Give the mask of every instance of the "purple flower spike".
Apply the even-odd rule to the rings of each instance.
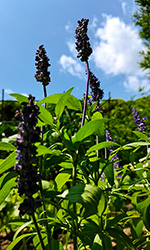
[[[38,161],[36,156],[37,152],[36,147],[34,144],[35,142],[39,141],[39,135],[40,133],[39,128],[36,127],[38,114],[39,114],[39,110],[38,106],[34,103],[35,98],[31,95],[29,95],[29,103],[24,103],[24,108],[22,112],[22,121],[19,126],[18,129],[20,133],[17,138],[15,142],[15,143],[17,147],[16,153],[17,151],[18,155],[16,158],[18,161],[15,166],[15,169],[18,174],[17,182],[18,184],[18,191],[20,196],[24,195],[29,198],[27,199],[20,205],[19,209],[20,211],[20,215],[23,215],[24,213],[31,214],[31,209],[33,213],[33,209],[37,206],[34,206],[34,202],[36,202],[36,200],[31,196],[34,194],[40,189],[37,183],[40,179],[40,178],[37,172],[37,165]],[[31,200],[32,202],[32,210],[31,208],[27,206],[26,210],[24,210],[24,205],[26,202],[31,205]],[[41,204],[39,201],[37,204]]]
[[[82,18],[80,22],[80,20],[78,20],[78,24],[79,24],[76,29],[76,35],[75,37],[77,40],[75,44],[76,44],[76,49],[78,52],[77,57],[81,59],[82,62],[87,62],[89,57],[90,56],[92,52],[92,48],[90,46],[89,39],[87,35],[87,27],[89,20],[90,19],[86,19]]]
[[[46,86],[48,85],[51,80],[49,74],[50,76],[50,72],[48,71],[48,67],[52,65],[49,64],[49,59],[44,48],[44,45],[40,45],[36,53],[36,58],[34,59],[38,62],[36,63],[35,63],[37,71],[36,72],[35,77],[37,81],[42,82],[43,85]]]
[[[144,121],[146,118],[141,118],[137,111],[135,107],[132,108],[133,113],[132,111],[134,121],[137,126],[137,130],[144,133],[145,132],[147,128],[146,129],[146,125]]]

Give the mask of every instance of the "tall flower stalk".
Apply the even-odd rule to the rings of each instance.
[[[18,128],[19,134],[15,142],[17,149],[18,156],[16,158],[18,161],[15,166],[15,169],[18,174],[17,182],[18,184],[18,191],[20,196],[26,197],[23,202],[19,207],[19,211],[20,216],[27,214],[31,216],[35,225],[41,244],[42,249],[44,250],[44,244],[34,214],[37,208],[41,206],[41,201],[39,197],[33,199],[33,195],[39,191],[40,187],[38,184],[40,177],[37,172],[37,168],[38,160],[36,156],[37,152],[37,149],[34,143],[39,141],[39,131],[37,127],[36,128],[38,113],[39,115],[39,107],[34,103],[35,97],[29,95],[28,99],[30,103],[24,103],[24,108],[22,112],[22,120]]]
[[[89,20],[90,19],[86,19],[82,18],[80,22],[80,20],[78,20],[78,25],[75,31],[76,32],[76,36],[74,37],[78,40],[74,43],[76,44],[76,49],[78,52],[77,57],[80,58],[81,61],[86,63],[87,80],[86,87],[85,99],[84,103],[83,114],[81,124],[81,128],[84,124],[84,123],[86,112],[87,103],[88,95],[89,82],[90,74],[89,66],[88,61],[89,57],[92,53],[92,49],[89,42],[89,38],[87,35],[87,28]]]
[[[46,54],[46,49],[45,51],[44,45],[40,45],[38,49],[37,50],[35,59],[36,63],[35,62],[36,68],[36,72],[35,76],[36,80],[42,83],[44,92],[44,97],[47,97],[47,93],[46,86],[49,85],[49,84],[51,80],[50,76],[50,72],[48,71],[48,67],[51,66],[49,62],[50,60]],[[47,214],[46,209],[44,201],[43,203],[44,215],[46,220],[45,221],[47,231],[48,241],[48,249],[54,250],[53,249],[53,245],[51,233],[51,229],[48,224],[47,219]],[[42,125],[41,130],[41,144],[43,144],[43,138],[44,128]],[[42,185],[41,181],[39,182],[41,189],[41,195],[43,199]],[[41,160],[40,165],[42,169],[43,160],[43,156],[41,156]],[[44,108],[46,108],[46,103],[44,103]]]

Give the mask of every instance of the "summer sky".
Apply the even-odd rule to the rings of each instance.
[[[144,48],[143,42],[138,35],[138,29],[133,22],[132,15],[136,9],[134,0],[1,0],[0,5],[0,100],[2,97],[2,89],[5,89],[5,100],[10,98],[8,93],[32,94],[38,100],[43,98],[43,93],[42,84],[35,80],[34,75],[36,71],[35,64],[35,57],[36,51],[40,44],[44,44],[47,54],[50,59],[51,66],[49,69],[51,73],[51,82],[47,89],[49,95],[56,93],[61,93],[74,86],[72,94],[81,99],[85,90],[86,81],[85,64],[80,61],[76,56],[75,44],[75,29],[77,25],[77,21],[83,18],[89,18],[88,34],[93,51],[89,64],[91,70],[101,82],[101,88],[105,91],[104,99],[107,99],[110,91],[111,98],[121,98],[128,100],[134,95],[139,98],[138,88],[145,86],[145,90],[148,90],[150,86],[144,72],[140,68],[138,64],[140,60],[139,52]]]

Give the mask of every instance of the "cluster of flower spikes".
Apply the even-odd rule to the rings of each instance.
[[[47,86],[51,80],[50,77],[50,72],[48,71],[48,67],[52,65],[49,64],[49,59],[44,48],[44,45],[40,45],[38,49],[37,50],[35,59],[37,62],[36,64],[35,62],[36,68],[36,72],[35,76],[36,80],[43,83],[43,85]]]
[[[76,49],[78,52],[77,57],[81,59],[82,62],[87,62],[89,57],[92,53],[92,49],[90,45],[88,36],[87,35],[87,27],[89,20],[90,19],[86,19],[82,18],[80,22],[80,20],[78,20],[78,24],[79,24],[77,27],[75,33],[76,31],[76,36],[74,37],[78,40],[74,43],[76,44]]]
[[[36,156],[37,152],[37,147],[33,144],[38,141],[39,141],[39,135],[40,131],[39,130],[36,126],[37,122],[37,117],[39,113],[39,109],[37,105],[34,102],[35,98],[31,95],[29,95],[28,100],[29,98],[29,103],[22,103],[24,104],[24,108],[22,112],[22,120],[18,128],[19,132],[18,136],[15,142],[15,144],[17,147],[16,153],[17,151],[18,155],[16,158],[18,161],[15,166],[15,169],[18,174],[17,182],[18,184],[18,191],[20,196],[24,195],[27,197],[20,206],[19,208],[20,212],[20,215],[24,215],[25,213],[31,215],[33,214],[37,207],[41,206],[41,203],[39,197],[35,199],[33,198],[33,194],[34,194],[40,189],[38,184],[37,183],[40,179],[40,177],[37,172],[37,167],[38,161]]]
[[[137,130],[141,132],[145,132],[146,128],[146,125],[144,121],[146,118],[141,118],[137,111],[135,107],[132,108],[133,113],[131,114],[133,114],[133,118],[135,123],[137,126]]]
[[[119,163],[114,161],[119,160],[119,159],[117,155],[116,153],[111,159],[113,162],[114,160],[113,164],[113,168],[115,169],[119,167]],[[112,139],[111,135],[108,130],[105,130],[106,137],[106,141],[109,141],[114,142],[116,141]],[[110,153],[113,152],[114,149],[111,145],[109,148]]]

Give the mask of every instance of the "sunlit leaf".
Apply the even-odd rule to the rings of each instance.
[[[69,179],[71,175],[72,174],[66,173],[62,173],[64,172],[60,173],[56,176],[55,181],[56,182],[58,191],[60,191],[63,186]]]
[[[2,150],[6,151],[4,150],[9,151],[13,151],[17,148],[10,143],[2,142],[0,142],[0,150]]]
[[[113,146],[118,146],[120,145],[114,142],[108,141],[104,141],[106,142],[102,142],[95,145],[88,149],[90,150],[87,151],[87,155],[88,154],[94,151],[104,149],[102,148],[107,148]]]
[[[4,186],[0,189],[0,204],[2,204],[2,203],[8,195],[10,193],[11,189],[17,185],[16,181],[16,177],[14,178],[13,178],[6,182]]]
[[[101,129],[101,127],[104,123],[107,120],[103,119],[99,119],[97,120],[91,121],[87,123],[81,128],[79,130],[73,139],[74,144],[76,142],[80,142],[84,139],[93,134],[97,131]]]
[[[50,112],[47,110],[42,106],[38,104],[39,108],[40,115],[39,113],[38,117],[42,120],[42,122],[47,124],[48,125],[53,125],[53,118]]]
[[[71,88],[65,92],[61,98],[59,100],[55,108],[55,113],[57,118],[61,118],[60,117],[62,114],[66,105],[66,104],[71,92],[72,92],[73,88],[74,87]]]
[[[0,174],[1,174],[9,169],[14,166],[17,160],[16,159],[17,154],[18,153],[14,152],[12,153],[4,160],[0,166]]]
[[[28,104],[28,97],[25,96],[20,94],[14,93],[10,94],[9,95],[13,97],[20,103],[27,102]]]

